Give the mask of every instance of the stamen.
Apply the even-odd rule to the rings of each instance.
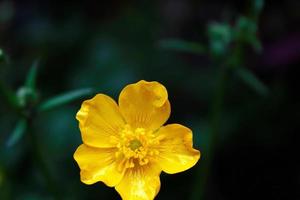
[[[120,150],[115,154],[117,159],[123,159],[120,163],[119,168],[132,168],[136,165],[147,165],[150,161],[154,159],[153,156],[159,155],[159,151],[151,148],[159,143],[155,138],[155,134],[151,131],[147,131],[143,128],[137,128],[134,130],[127,124],[120,132],[121,139],[118,141],[117,148]]]

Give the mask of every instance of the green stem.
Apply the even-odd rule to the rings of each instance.
[[[32,154],[34,157],[34,159],[39,169],[45,180],[47,186],[49,190],[53,195],[55,199],[59,200],[62,198],[60,198],[58,189],[52,177],[49,169],[46,162],[43,157],[42,153],[37,137],[33,128],[33,122],[31,118],[29,118],[28,121],[28,134],[30,138],[31,144]]]
[[[214,147],[218,141],[218,135],[220,131],[220,125],[222,110],[223,103],[225,91],[225,88],[228,75],[228,71],[227,67],[223,67],[220,72],[218,80],[218,84],[216,89],[212,105],[211,116],[211,138],[209,147],[209,152],[212,156],[213,155]]]
[[[7,177],[8,175],[7,171],[4,167],[4,165],[2,166],[1,162],[0,164],[0,198],[3,199],[12,199],[11,194],[11,186],[9,178]]]
[[[202,154],[202,163],[199,167],[199,169],[197,172],[197,177],[195,187],[194,191],[201,191],[199,192],[194,192],[191,199],[193,200],[204,199],[206,189],[208,184],[212,162],[214,155],[215,148],[218,143],[218,137],[220,130],[220,125],[224,96],[225,92],[225,88],[228,76],[228,67],[224,65],[221,69],[219,73],[218,81],[213,98],[212,103],[210,118],[210,130],[209,134],[210,138],[209,143],[208,150]]]

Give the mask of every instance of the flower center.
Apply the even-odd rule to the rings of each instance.
[[[131,140],[129,144],[130,149],[133,151],[136,151],[134,150],[139,149],[142,145],[142,144],[139,140],[135,139],[133,140]]]
[[[159,142],[155,138],[155,136],[152,131],[148,131],[143,128],[139,128],[133,129],[129,125],[125,125],[124,129],[120,133],[120,139],[117,145],[118,149],[116,156],[118,160],[121,160],[120,165],[120,169],[128,168],[132,168],[138,165],[144,165],[148,163],[154,158],[152,157],[160,152],[153,147]]]

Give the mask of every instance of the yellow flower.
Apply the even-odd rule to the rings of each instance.
[[[94,98],[84,101],[76,116],[82,136],[83,144],[79,146],[74,154],[74,158],[78,164],[81,170],[80,175],[82,182],[86,184],[92,184],[100,181],[104,182],[107,186],[114,187],[124,200],[151,200],[156,196],[160,188],[160,180],[159,176],[162,171],[172,174],[184,171],[190,168],[196,164],[200,157],[200,152],[192,147],[192,130],[179,124],[171,124],[163,126],[169,117],[171,109],[166,88],[158,82],[149,82],[142,80],[134,84],[127,85],[121,92],[119,96],[119,105],[111,98],[103,94],[97,94]]]

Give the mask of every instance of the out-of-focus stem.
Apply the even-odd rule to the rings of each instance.
[[[43,158],[42,152],[39,144],[38,141],[37,137],[33,128],[33,122],[31,118],[29,118],[28,121],[28,134],[30,138],[31,144],[31,148],[32,154],[34,157],[34,159],[39,169],[45,180],[47,186],[49,190],[53,195],[54,198],[58,200],[61,200],[58,189],[52,177],[46,162]]]
[[[194,191],[199,191],[198,193],[194,192],[192,196],[192,200],[204,199],[205,193],[209,179],[210,171],[216,145],[218,144],[218,135],[220,131],[220,124],[222,111],[222,107],[224,98],[226,82],[228,77],[228,72],[229,70],[227,66],[222,66],[219,72],[217,83],[211,106],[210,121],[209,144],[207,152],[202,152],[202,164],[197,172],[197,180]]]
[[[7,177],[7,171],[4,167],[4,165],[2,166],[1,162],[0,165],[0,199],[11,199],[11,187],[9,179]]]
[[[221,70],[219,75],[217,87],[214,96],[212,106],[210,120],[211,118],[211,129],[210,134],[211,138],[209,147],[209,151],[210,155],[212,155],[215,148],[214,147],[215,145],[218,141],[218,134],[220,131],[220,123],[222,111],[223,101],[224,100],[225,88],[228,75],[228,69],[225,65]]]

